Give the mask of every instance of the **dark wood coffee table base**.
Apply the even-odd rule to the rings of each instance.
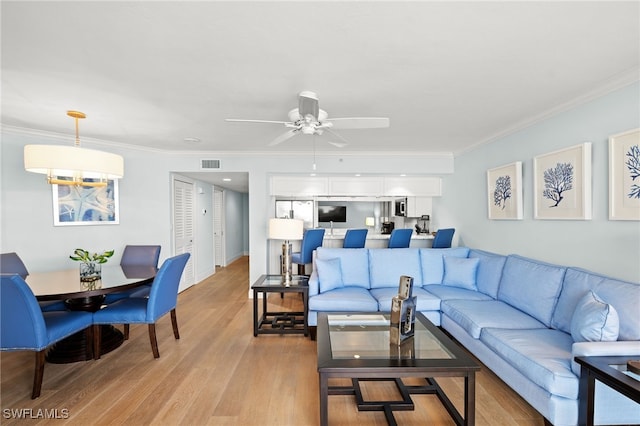
[[[457,425],[464,425],[465,421],[453,404],[433,378],[425,378],[426,385],[405,385],[401,378],[377,379],[362,379],[352,378],[352,386],[328,386],[328,395],[354,395],[356,400],[357,406],[359,411],[383,411],[388,424],[391,426],[397,425],[392,411],[414,411],[415,405],[411,398],[411,394],[435,394],[439,399]],[[364,400],[360,386],[360,381],[393,381],[397,388],[402,400],[370,401]],[[469,403],[473,404],[473,401],[468,401],[465,397],[465,408]]]

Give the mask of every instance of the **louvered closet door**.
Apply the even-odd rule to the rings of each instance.
[[[193,214],[194,208],[194,184],[178,180],[174,180],[174,240],[175,254],[190,253],[191,256],[185,268],[181,281],[179,291],[183,290],[194,284],[194,258],[193,254],[194,222]]]
[[[215,265],[224,267],[226,265],[225,256],[224,233],[224,211],[223,207],[224,203],[224,192],[215,188],[214,193],[214,247]]]

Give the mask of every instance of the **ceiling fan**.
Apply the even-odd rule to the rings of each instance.
[[[308,91],[301,91],[298,97],[298,107],[293,109],[288,113],[289,121],[251,120],[253,119],[225,119],[229,122],[244,122],[281,124],[290,129],[273,140],[267,145],[273,146],[281,143],[299,134],[310,135],[322,135],[325,131],[340,140],[327,142],[338,147],[343,147],[347,145],[347,141],[343,137],[332,131],[332,129],[353,129],[384,128],[389,127],[389,119],[384,117],[363,117],[341,118],[328,118],[327,112],[319,108],[318,98],[315,92]]]

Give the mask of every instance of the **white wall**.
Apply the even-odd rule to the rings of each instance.
[[[504,254],[514,253],[558,264],[575,266],[635,282],[640,282],[640,224],[636,221],[608,221],[608,136],[640,127],[640,85],[636,83],[620,90],[466,153],[455,158],[455,173],[443,179],[443,197],[434,201],[434,215],[437,227],[455,227],[460,244]],[[533,157],[577,144],[592,142],[592,177],[593,219],[588,221],[566,220],[533,220]],[[524,221],[489,220],[487,214],[486,170],[517,161],[523,161]]]

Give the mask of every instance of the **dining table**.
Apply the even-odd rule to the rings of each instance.
[[[70,310],[95,312],[103,306],[107,294],[121,292],[152,283],[158,269],[152,266],[110,265],[102,265],[100,278],[91,282],[81,282],[79,268],[73,268],[44,272],[38,272],[30,273],[25,279],[38,301],[64,301],[66,308]],[[48,362],[55,363],[70,363],[93,359],[93,349],[91,336],[86,330],[74,334],[53,345],[48,351],[46,357]],[[123,333],[112,325],[102,325],[100,354],[104,354],[112,351],[121,345],[125,339]]]

